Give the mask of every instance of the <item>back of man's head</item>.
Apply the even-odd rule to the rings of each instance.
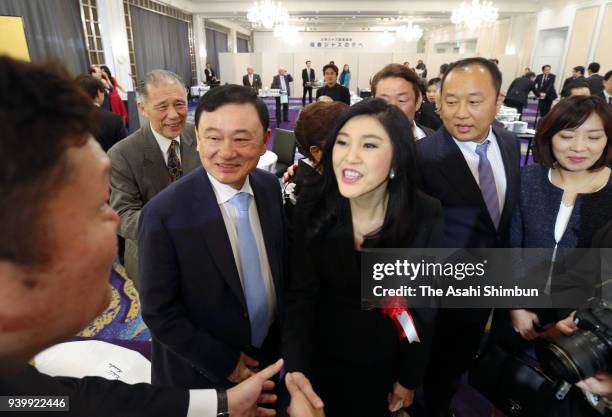
[[[598,73],[600,69],[600,64],[596,62],[593,62],[588,65],[588,69],[590,73]]]
[[[195,124],[198,128],[202,112],[212,112],[221,107],[228,104],[252,104],[255,108],[259,117],[259,120],[265,133],[269,127],[269,116],[267,106],[257,95],[252,89],[238,85],[230,84],[212,89],[201,98],[197,106],[195,113]]]
[[[585,71],[585,70],[584,66],[577,66],[572,69],[577,73],[578,76],[583,76]]]
[[[490,74],[496,93],[499,94],[502,82],[502,75],[496,63],[481,57],[473,57],[464,59],[451,63],[441,80],[440,91],[442,92],[444,87],[444,83],[450,73],[457,70],[474,66],[479,66],[485,69]]]
[[[574,96],[579,95],[583,95],[587,96],[591,94],[590,91],[589,85],[587,82],[580,80],[576,81],[572,81],[569,85],[565,92],[564,97]]]
[[[530,79],[534,79],[536,76],[536,74],[534,72],[530,71],[526,73],[525,76]]]
[[[604,81],[608,81],[612,76],[612,70],[611,70],[607,72],[606,73],[604,76]]]
[[[92,99],[92,101],[97,99],[99,93],[104,93],[104,86],[100,80],[90,75],[80,75],[75,80],[77,84],[85,94]]]
[[[175,83],[181,86],[185,91],[185,86],[181,78],[176,74],[170,71],[158,69],[151,71],[145,75],[144,79],[139,85],[137,89],[138,99],[140,102],[144,102],[148,99],[149,95],[149,86],[158,86],[164,83]]]
[[[41,238],[44,234],[44,204],[51,194],[57,192],[59,186],[71,178],[69,167],[65,157],[66,149],[85,145],[89,133],[95,130],[95,111],[92,101],[77,85],[66,71],[52,64],[38,65],[15,60],[0,55],[0,89],[3,93],[0,97],[0,123],[3,127],[0,150],[3,160],[0,166],[0,221],[2,225],[2,238],[0,242],[0,262],[7,261],[26,266],[42,264],[48,260],[49,254]]]

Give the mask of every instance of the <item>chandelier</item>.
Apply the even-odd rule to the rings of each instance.
[[[402,39],[407,42],[412,42],[417,40],[421,38],[423,34],[423,30],[418,24],[414,24],[411,20],[407,25],[399,28],[397,32],[397,36],[398,36]]]
[[[301,41],[301,37],[299,33],[299,28],[295,26],[289,25],[287,21],[285,23],[275,26],[273,33],[276,38],[278,38],[291,45],[295,45]]]
[[[256,1],[253,6],[248,9],[247,18],[250,23],[255,27],[262,27],[269,30],[273,29],[275,26],[285,24],[289,17],[288,11],[282,6],[280,2],[276,2],[271,0],[264,0],[260,2]]]
[[[460,27],[465,27],[470,30],[474,30],[483,25],[491,25],[498,19],[498,9],[493,6],[491,1],[483,1],[482,5],[479,0],[472,0],[471,3],[462,2],[460,6],[456,8],[452,11],[451,22]]]

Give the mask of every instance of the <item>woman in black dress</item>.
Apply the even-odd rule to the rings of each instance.
[[[435,310],[410,310],[420,342],[409,343],[406,338],[401,339],[393,320],[379,309],[361,310],[360,257],[362,248],[439,247],[442,240],[442,213],[440,203],[418,191],[415,182],[415,150],[413,134],[408,121],[402,111],[378,98],[359,103],[350,108],[341,116],[323,153],[321,181],[314,186],[305,188],[296,207],[294,222],[295,233],[291,260],[292,270],[287,295],[287,314],[284,326],[283,353],[289,371],[303,372],[311,379],[314,388],[325,403],[327,417],[370,417],[389,416],[392,410],[410,405],[427,363]]]

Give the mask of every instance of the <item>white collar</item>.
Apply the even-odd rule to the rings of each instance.
[[[603,92],[606,99],[607,102],[611,96],[612,98],[612,94],[608,93],[604,88]]]
[[[468,150],[473,153],[477,152],[476,151],[476,147],[480,144],[479,143],[472,141],[461,141],[453,137],[453,139],[459,147]],[[496,137],[494,133],[493,134],[492,126],[491,128],[490,126],[488,135],[485,139],[485,141],[488,140],[492,143],[496,143]]]
[[[413,121],[412,126],[413,133],[415,137],[415,140],[419,140],[424,138],[428,135],[415,123],[417,122]]]
[[[180,135],[172,139],[169,139],[165,137],[159,133],[151,126],[150,126],[153,134],[160,148],[166,155],[173,139],[180,143]]]
[[[240,192],[244,192],[254,196],[254,194],[250,184],[249,176],[248,175],[243,185],[240,190],[237,190],[230,185],[224,184],[219,181],[210,174],[211,173],[206,172],[213,188],[217,201],[219,205],[223,204],[227,202],[237,194]]]

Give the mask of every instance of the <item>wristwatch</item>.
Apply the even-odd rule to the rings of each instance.
[[[228,417],[230,416],[228,403],[227,393],[225,389],[217,389],[217,416],[220,417]]]

